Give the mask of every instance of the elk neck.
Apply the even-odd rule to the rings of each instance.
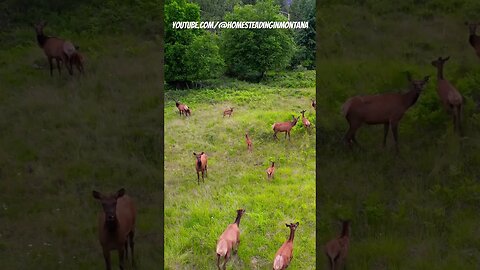
[[[403,95],[404,100],[407,107],[408,108],[414,105],[418,99],[421,91],[414,88],[412,88],[412,89]]]
[[[341,237],[349,236],[349,224],[347,223],[343,223],[341,235]]]
[[[236,218],[234,222],[239,227],[240,222],[241,218],[241,213],[238,213]]]
[[[41,34],[37,34],[37,41],[40,46],[43,47],[49,37],[45,36],[42,32]]]
[[[289,242],[293,242],[295,234],[295,229],[294,231],[291,227],[290,230],[290,234],[288,240]]]
[[[444,79],[443,72],[443,65],[439,65],[437,68],[437,78],[438,80],[442,80]]]
[[[111,233],[115,233],[117,231],[118,225],[118,220],[116,217],[114,221],[105,221],[105,225],[104,225],[108,232]]]

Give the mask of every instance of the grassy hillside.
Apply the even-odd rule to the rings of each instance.
[[[103,269],[104,263],[101,248],[97,238],[97,215],[102,206],[92,197],[92,189],[107,193],[114,192],[123,186],[134,199],[138,209],[136,247],[137,269],[157,269],[160,258],[158,247],[164,237],[159,232],[160,203],[163,199],[160,191],[162,151],[159,76],[156,66],[159,58],[158,44],[138,37],[126,35],[101,37],[56,33],[51,29],[46,29],[47,34],[54,34],[71,39],[79,45],[86,58],[86,75],[70,77],[64,68],[60,78],[55,70],[54,77],[50,77],[47,61],[41,49],[37,46],[33,29],[18,29],[16,36],[19,45],[0,51],[0,115],[0,191],[0,255],[3,269]],[[112,253],[113,270],[118,268],[118,253]]]
[[[212,83],[207,89],[183,91],[167,91],[165,107],[165,269],[216,269],[216,245],[218,238],[229,223],[233,223],[238,208],[245,208],[246,212],[240,224],[241,238],[238,256],[228,264],[228,269],[271,269],[275,253],[288,236],[289,230],[284,223],[300,222],[295,238],[294,257],[289,269],[315,269],[315,129],[309,133],[298,123],[291,133],[291,141],[285,141],[283,134],[279,134],[279,141],[273,141],[272,123],[291,120],[292,114],[299,115],[302,108],[307,110],[306,117],[315,123],[315,115],[309,99],[315,97],[314,72],[299,73],[288,73],[271,77],[266,84],[253,84],[237,82]],[[192,152],[203,152],[208,154],[208,178],[198,186],[195,168],[195,159]],[[188,118],[180,117],[173,101],[174,97],[185,103],[192,109],[192,116]],[[275,178],[269,183],[266,179],[266,170],[271,160],[276,162]],[[250,153],[246,150],[245,135],[247,131],[252,138],[254,151]],[[222,118],[223,109],[229,106],[235,107],[232,118]],[[273,85],[297,85],[289,88]],[[297,77],[302,77],[303,86],[299,84]]]
[[[331,5],[322,6],[320,60],[316,70],[320,79],[317,83],[321,95],[318,99],[319,115],[317,131],[320,135],[318,159],[319,167],[318,206],[319,220],[317,237],[322,244],[340,233],[339,217],[352,219],[352,231],[347,269],[478,269],[480,258],[479,216],[480,186],[478,182],[480,155],[480,139],[479,112],[476,105],[480,96],[480,64],[468,42],[468,28],[462,24],[467,18],[423,12],[421,6],[411,8],[411,14],[394,12],[384,15],[361,5]],[[394,154],[392,134],[388,134],[388,148],[382,150],[383,126],[361,126],[356,137],[365,150],[349,151],[341,142],[349,124],[340,113],[340,106],[352,95],[404,91],[407,87],[405,71],[410,71],[416,79],[432,74],[431,79],[418,101],[405,115],[399,126],[400,157]],[[451,117],[441,107],[436,90],[436,69],[429,63],[438,57],[452,57],[445,65],[445,76],[465,96],[464,123],[466,137],[454,136]],[[321,266],[328,264],[321,248],[318,253]]]

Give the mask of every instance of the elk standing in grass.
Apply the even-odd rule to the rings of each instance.
[[[77,50],[79,49],[77,45],[76,48],[76,52],[72,55],[71,59],[72,65],[75,65],[78,70],[81,74],[84,74],[84,59],[83,55]]]
[[[222,256],[224,258],[223,269],[226,270],[226,265],[230,257],[233,249],[235,255],[238,251],[238,246],[240,242],[240,232],[239,228],[240,220],[244,213],[245,213],[245,209],[238,209],[237,212],[237,216],[234,223],[228,225],[224,232],[221,235],[217,243],[216,249],[217,259],[217,266],[220,270],[220,260]]]
[[[306,128],[310,128],[311,124],[308,119],[304,116],[304,114],[306,111],[307,110],[303,110],[302,112],[301,110],[302,118],[302,122],[304,127]]]
[[[480,23],[471,23],[465,22],[465,26],[466,24],[469,28],[469,42],[470,44],[474,49],[476,53],[476,54],[480,59],[480,36],[476,35],[476,30],[478,26]]]
[[[130,246],[132,261],[132,265],[134,265],[134,242],[136,210],[132,200],[128,195],[125,195],[125,189],[122,188],[114,194],[109,196],[104,195],[97,191],[93,191],[93,197],[102,203],[103,210],[99,215],[98,221],[99,229],[99,239],[103,249],[103,254],[105,261],[107,270],[111,270],[110,250],[118,250],[119,255],[120,269],[124,270],[124,255],[128,261],[128,243]]]
[[[461,126],[462,110],[463,104],[463,100],[462,96],[455,87],[451,85],[449,81],[444,78],[443,74],[443,70],[445,62],[449,60],[449,57],[444,58],[440,57],[436,60],[432,61],[431,64],[437,68],[437,92],[445,109],[452,114],[453,118],[453,123],[455,131],[458,131],[460,135],[462,133]]]
[[[187,116],[190,115],[190,110],[188,106],[179,102],[180,101],[175,100],[176,104],[176,106],[179,111],[180,116],[183,115]]]
[[[248,135],[248,133],[245,134],[247,146],[248,151],[250,151],[251,153],[252,149],[252,142]]]
[[[350,227],[350,221],[342,221],[342,230],[341,235],[337,238],[333,239],[326,244],[325,249],[325,253],[329,261],[330,270],[340,269],[344,268],[346,259],[348,252],[349,247]]]
[[[272,161],[271,164],[271,166],[267,168],[266,172],[267,174],[267,179],[269,179],[269,180],[274,177],[275,167],[275,162]]]
[[[50,71],[51,76],[53,76],[53,59],[56,59],[57,68],[60,76],[61,74],[61,62],[64,62],[67,69],[70,75],[73,75],[72,63],[71,58],[76,52],[75,46],[69,41],[64,40],[59,38],[46,36],[43,31],[43,29],[47,24],[46,22],[42,22],[33,26],[35,30],[38,44],[43,50],[47,58],[49,63]]]
[[[425,87],[429,79],[428,75],[422,80],[412,80],[411,75],[408,73],[408,79],[410,86],[410,90],[404,94],[396,93],[391,93],[363,96],[356,96],[348,99],[342,106],[342,112],[349,124],[349,128],[344,138],[345,141],[350,147],[352,142],[358,145],[355,136],[357,130],[361,125],[365,123],[369,125],[384,124],[384,130],[383,147],[385,147],[389,129],[391,128],[394,138],[396,150],[398,154],[398,125],[404,114],[408,109],[416,103],[421,92]]]
[[[223,117],[225,117],[227,114],[230,118],[233,113],[233,109],[235,108],[231,107],[229,108],[231,109],[225,109],[223,113]]]
[[[295,234],[295,232],[299,224],[299,222],[287,224],[285,225],[290,228],[290,233],[289,237],[285,243],[284,241],[284,243],[277,252],[275,256],[273,266],[273,270],[282,270],[286,269],[289,265],[293,257],[293,242]]]
[[[279,132],[285,132],[285,138],[287,138],[287,133],[290,141],[290,133],[291,129],[295,126],[300,116],[298,117],[296,117],[292,115],[293,119],[292,122],[286,122],[276,123],[272,125],[273,131],[274,131],[274,135],[273,135],[275,139],[278,139],[277,134]]]
[[[198,184],[200,183],[200,171],[202,175],[202,180],[204,183],[204,177],[207,177],[207,155],[203,152],[199,153],[201,154],[196,154],[194,151],[193,155],[195,155],[196,159],[196,168]]]
[[[311,105],[316,111],[316,102],[313,98],[311,101],[312,101]]]

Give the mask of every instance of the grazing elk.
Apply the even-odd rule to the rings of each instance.
[[[200,183],[200,171],[202,175],[202,180],[204,183],[204,177],[207,177],[207,155],[203,152],[199,153],[201,154],[196,154],[195,151],[193,154],[196,158],[196,163],[195,167],[196,167],[197,176],[198,184]]]
[[[287,138],[287,133],[290,141],[290,133],[291,129],[295,126],[300,116],[298,117],[296,117],[292,115],[293,119],[292,122],[286,122],[276,123],[272,125],[272,128],[274,132],[274,135],[273,135],[275,139],[278,139],[277,134],[279,132],[285,132],[285,138]]]
[[[50,68],[50,73],[53,77],[53,59],[56,59],[57,68],[60,76],[61,74],[61,62],[64,62],[68,71],[70,75],[73,75],[72,63],[71,58],[76,52],[75,46],[69,41],[64,40],[59,38],[46,36],[43,31],[43,29],[47,24],[46,22],[42,22],[38,24],[32,24],[35,30],[38,44],[43,50],[48,60]]]
[[[248,133],[245,134],[247,146],[248,151],[250,151],[251,153],[252,149],[252,142],[248,135]]]
[[[124,270],[124,255],[128,261],[128,243],[130,246],[132,261],[132,265],[134,265],[134,240],[135,228],[136,210],[132,200],[128,195],[125,195],[125,189],[122,188],[112,195],[106,196],[97,191],[93,191],[93,197],[102,203],[103,210],[99,215],[98,221],[99,231],[99,239],[103,249],[103,254],[105,261],[107,270],[111,270],[110,250],[118,250],[119,255],[120,269]]]
[[[305,128],[309,128],[311,125],[311,124],[308,119],[304,116],[304,114],[306,111],[307,110],[303,110],[302,112],[301,110],[302,117],[302,121],[303,125]]]
[[[341,235],[337,238],[330,240],[325,246],[325,253],[328,259],[329,263],[329,270],[341,269],[344,268],[346,259],[348,252],[349,247],[350,227],[350,221],[347,220],[342,222],[342,230]]]
[[[293,242],[295,234],[295,232],[299,224],[299,222],[287,224],[285,225],[290,228],[290,233],[289,237],[286,242],[283,243],[283,244],[277,252],[274,259],[273,266],[273,270],[282,270],[286,269],[289,265],[293,257]]]
[[[311,100],[312,102],[311,105],[316,111],[316,100],[312,99]]]
[[[469,41],[470,45],[474,48],[475,51],[477,56],[480,58],[480,36],[476,35],[476,30],[477,28],[480,23],[471,23],[465,22],[465,26],[466,24],[469,28]]]
[[[229,108],[231,109],[225,109],[223,113],[223,117],[225,117],[227,115],[230,117],[233,113],[233,109],[235,108],[231,107]]]
[[[74,65],[78,70],[81,74],[84,74],[84,58],[82,54],[78,51],[78,47],[76,47],[76,51],[77,50],[72,56],[71,59],[72,65]]]
[[[266,172],[267,174],[267,179],[270,179],[274,177],[275,167],[275,162],[272,161],[271,164],[271,166],[267,168]]]
[[[455,87],[451,85],[449,81],[444,78],[443,74],[443,70],[445,62],[451,58],[449,56],[445,58],[440,57],[430,63],[437,68],[437,92],[444,107],[447,111],[452,114],[453,118],[453,123],[455,131],[457,131],[461,134],[462,133],[461,126],[462,110],[463,104],[463,100],[462,96]]]
[[[236,218],[234,223],[228,225],[224,232],[220,236],[216,246],[217,262],[217,266],[220,270],[220,258],[222,257],[224,258],[223,269],[226,270],[226,265],[231,256],[232,248],[235,255],[238,251],[238,246],[240,242],[240,232],[239,228],[240,220],[244,213],[245,213],[245,209],[238,209]]]
[[[361,125],[365,123],[369,125],[384,124],[384,130],[383,147],[385,147],[389,129],[391,128],[394,138],[396,150],[398,154],[398,125],[404,114],[409,108],[415,104],[418,99],[421,92],[425,87],[429,79],[428,75],[422,80],[413,80],[408,73],[408,79],[410,86],[410,90],[404,94],[396,93],[390,93],[374,95],[360,96],[356,96],[348,99],[342,106],[342,112],[349,124],[349,128],[344,138],[345,141],[350,147],[352,142],[358,145],[355,136],[357,130]]]
[[[176,106],[179,111],[180,116],[182,115],[189,116],[191,114],[190,110],[188,106],[179,102],[180,101],[175,100],[176,104]]]

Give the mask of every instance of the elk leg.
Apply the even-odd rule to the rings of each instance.
[[[398,143],[398,124],[392,124],[392,131],[395,143],[396,152],[398,153],[399,152]]]
[[[103,254],[106,266],[106,270],[111,270],[111,264],[110,253],[108,249],[104,248],[103,249]]]
[[[384,126],[384,134],[383,143],[383,147],[387,146],[386,145],[386,141],[388,133],[390,126],[390,124],[389,123],[385,123]]]
[[[199,179],[200,175],[199,177],[199,171],[197,171],[197,176],[198,186],[200,183]]]
[[[226,265],[228,261],[230,258],[230,251],[231,253],[230,249],[229,252],[228,250],[225,256],[223,267],[224,270],[226,270]]]
[[[134,238],[135,232],[133,229],[129,234],[129,238],[131,253],[132,265],[135,265],[134,260]],[[128,249],[126,251],[128,254]]]
[[[205,172],[206,171],[202,170],[202,181],[204,184],[204,176]]]
[[[217,254],[217,266],[218,270],[222,269],[220,267],[220,256],[221,255]]]
[[[125,242],[125,246],[124,244],[125,248],[125,260],[129,261],[128,260],[128,248],[129,244],[128,243],[129,241],[128,236]]]
[[[273,134],[274,139],[278,139],[277,134],[276,130],[275,132],[274,130],[274,136]]]
[[[205,167],[205,177],[208,178],[208,168],[206,164]]]
[[[121,270],[125,269],[124,268],[124,255],[125,249],[124,251],[124,247],[123,245],[118,249],[119,257],[119,265]]]
[[[53,76],[53,67],[52,58],[48,58],[50,70],[50,74],[52,78]]]
[[[61,74],[61,68],[60,61],[57,57],[56,59],[57,68],[58,70],[60,76]]]

